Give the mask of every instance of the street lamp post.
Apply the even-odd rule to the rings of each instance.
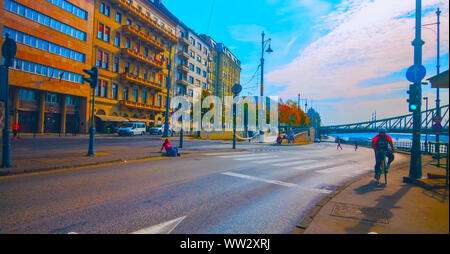
[[[232,149],[236,149],[236,123],[237,125],[236,116],[236,108],[235,97],[239,95],[239,94],[242,90],[242,86],[240,84],[236,84],[232,87],[233,97],[233,144]]]
[[[436,12],[437,18],[437,67],[437,75],[441,74],[440,73],[440,63],[439,59],[440,53],[440,16],[441,12],[439,8],[438,8]],[[437,88],[436,93],[436,114],[440,116],[441,116],[440,101],[440,92],[439,88]],[[438,146],[439,140],[439,133],[437,133],[436,136],[437,147],[439,150],[439,144]]]
[[[163,137],[169,137],[169,123],[170,105],[170,93],[172,78],[171,80],[172,61],[171,56],[172,58],[172,47],[174,47],[170,44],[169,43],[170,50],[169,54],[168,75],[167,89],[166,102],[165,122],[164,127],[164,133]],[[165,61],[164,55],[163,57],[163,61]]]
[[[9,37],[9,33],[5,33],[6,38],[1,48],[2,55],[4,58],[4,64],[0,66],[0,100],[3,100],[5,113],[4,114],[3,144],[2,163],[2,168],[9,168],[13,165],[11,165],[10,151],[11,147],[10,126],[9,98],[9,67],[12,65],[14,56],[16,55],[17,50],[17,46],[14,40]]]
[[[264,96],[264,52],[268,42],[269,48],[265,51],[270,54],[271,53],[274,51],[271,48],[271,39],[269,38],[268,40],[264,40],[265,34],[266,33],[262,32],[262,44],[261,69],[261,96]]]

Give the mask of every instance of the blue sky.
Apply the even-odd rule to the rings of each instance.
[[[244,86],[243,95],[259,95],[259,75],[249,82],[259,65],[261,50],[261,32],[265,30],[266,38],[271,38],[274,53],[265,55],[265,95],[278,96],[284,99],[297,97],[298,93],[319,111],[325,124],[334,124],[370,120],[373,111],[377,111],[378,118],[407,113],[406,94],[408,83],[405,77],[406,69],[413,64],[413,48],[410,43],[414,38],[414,21],[415,5],[413,0],[343,0],[335,1],[313,0],[192,0],[188,1],[174,0],[162,0],[168,9],[199,34],[206,33],[210,35],[217,41],[226,44],[242,62],[241,82]],[[435,11],[437,7],[441,8],[441,71],[447,70],[449,65],[448,42],[448,0],[422,0],[423,24],[436,22]],[[422,32],[425,43],[423,50],[423,61],[428,73],[427,78],[436,74],[436,39],[435,26],[428,26]],[[430,97],[430,104],[434,99],[435,90],[424,86],[424,95]],[[442,92],[441,100],[443,104],[448,104],[448,90]]]

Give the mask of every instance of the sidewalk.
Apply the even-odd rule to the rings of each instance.
[[[445,179],[420,179],[421,187],[403,182],[403,177],[409,176],[409,163],[395,167],[395,161],[388,175],[388,185],[384,186],[384,178],[380,181],[381,185],[377,186],[372,173],[364,176],[340,188],[326,198],[317,203],[315,207],[299,222],[295,233],[314,234],[366,234],[370,233],[385,234],[449,234],[449,195],[448,186],[445,187]],[[445,169],[440,168],[430,165],[431,156],[423,156],[423,177],[427,177],[428,173],[445,176]]]
[[[162,141],[156,145],[150,143],[144,146],[128,146],[122,144],[103,146],[96,146],[95,151],[95,157],[90,157],[86,156],[87,152],[87,146],[80,148],[75,148],[68,150],[54,149],[45,154],[39,153],[24,156],[16,153],[15,156],[11,156],[12,164],[12,168],[0,168],[0,176],[3,176],[44,171],[62,169],[66,169],[114,163],[118,163],[129,162],[139,160],[146,160],[163,158],[160,152]],[[182,156],[199,155],[203,153],[218,152],[226,152],[231,151],[231,145],[223,143],[219,144],[204,144],[208,141],[193,141],[199,144],[191,145],[179,150]],[[178,146],[178,137],[172,137],[171,140],[175,146]],[[245,150],[239,147],[233,152]]]

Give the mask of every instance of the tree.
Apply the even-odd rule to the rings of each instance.
[[[309,126],[311,123],[311,121],[306,113],[298,106],[296,102],[289,100],[285,103],[281,100],[280,99],[279,106],[279,122],[282,124],[287,124],[293,126]]]

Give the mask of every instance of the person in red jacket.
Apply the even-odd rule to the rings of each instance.
[[[388,162],[386,171],[388,170],[391,164],[394,160],[394,154],[393,154],[395,150],[394,145],[392,139],[389,135],[386,134],[386,130],[384,129],[380,129],[379,134],[375,136],[372,140],[372,148],[374,149],[375,153],[376,164],[375,167],[375,178],[378,180],[381,175],[380,168],[381,163],[382,161],[383,155],[388,157]]]
[[[358,148],[358,141],[356,141],[355,146],[355,152]]]
[[[12,130],[13,128],[13,139],[16,140],[18,136],[19,126],[19,125],[20,124],[16,123],[14,124]]]

